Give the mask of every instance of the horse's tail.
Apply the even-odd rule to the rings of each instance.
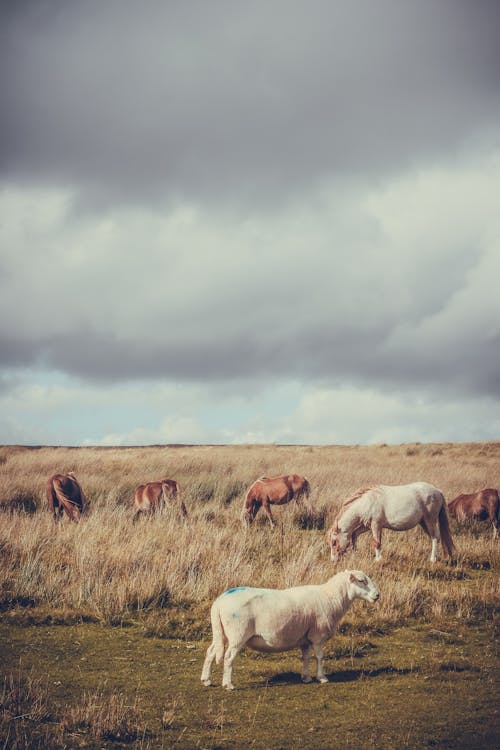
[[[443,502],[439,514],[439,524],[440,534],[443,550],[451,558],[455,551],[455,547],[452,538],[449,525],[446,504],[443,497]]]
[[[82,514],[87,514],[90,510],[90,502],[80,487],[81,509]]]
[[[59,503],[64,509],[71,520],[77,520],[80,518],[81,512],[77,504],[73,501],[70,498],[63,490],[58,480],[54,480],[53,487],[55,494]]]
[[[304,478],[304,483],[302,491],[302,494],[307,498],[305,499],[309,499],[310,494],[311,490],[310,484],[307,478]]]
[[[211,609],[211,620],[213,639],[213,643],[215,646],[216,662],[218,665],[222,661],[224,654],[224,648],[225,644],[224,631],[220,615],[220,608],[218,602],[215,601]]]
[[[179,483],[177,481],[176,483],[176,497],[179,502],[182,515],[183,515],[184,519],[188,519],[188,513],[183,497],[183,492]]]
[[[497,495],[496,500],[493,511],[493,521],[494,529],[496,529],[497,533],[500,528],[500,495],[497,490]]]

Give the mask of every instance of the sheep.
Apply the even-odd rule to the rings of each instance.
[[[239,586],[225,591],[213,603],[211,609],[211,619],[213,639],[207,650],[201,677],[202,684],[211,686],[210,671],[214,658],[218,665],[224,657],[222,686],[232,691],[232,665],[239,651],[245,646],[264,652],[279,652],[297,648],[301,648],[303,664],[301,678],[304,683],[312,682],[309,666],[312,648],[317,660],[317,680],[322,683],[328,682],[322,666],[323,653],[322,646],[334,633],[341,619],[356,597],[375,603],[379,598],[379,592],[373,581],[362,571],[352,570],[338,573],[323,584],[301,586],[280,590]]]

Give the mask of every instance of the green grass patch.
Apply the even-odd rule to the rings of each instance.
[[[3,737],[21,738],[19,743],[0,747],[44,747],[89,748],[205,748],[231,750],[248,747],[270,750],[316,750],[336,748],[494,748],[498,729],[498,696],[495,691],[498,662],[496,641],[491,628],[456,626],[447,630],[424,624],[400,628],[381,636],[339,635],[326,644],[325,670],[331,683],[303,685],[300,681],[300,652],[266,655],[245,651],[237,657],[234,668],[235,692],[227,692],[220,687],[204,688],[199,679],[208,639],[176,640],[155,637],[140,625],[120,629],[87,623],[62,627],[19,627],[2,623],[0,627],[0,652],[4,655],[3,673],[10,686],[0,707]],[[213,680],[220,685],[221,667],[214,667]],[[25,718],[14,718],[16,699]]]

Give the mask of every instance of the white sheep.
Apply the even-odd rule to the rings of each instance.
[[[232,665],[239,651],[246,646],[258,651],[279,652],[297,648],[301,649],[303,661],[302,680],[307,683],[312,681],[309,668],[312,647],[317,660],[317,678],[321,683],[329,682],[323,671],[322,661],[323,655],[322,646],[334,633],[341,619],[357,597],[374,603],[379,597],[379,591],[371,579],[360,570],[340,572],[323,584],[300,586],[281,590],[256,588],[243,586],[227,590],[214,601],[211,610],[213,640],[207,651],[201,677],[203,684],[207,686],[211,685],[210,672],[214,658],[219,665],[224,655],[223,688],[232,689]]]

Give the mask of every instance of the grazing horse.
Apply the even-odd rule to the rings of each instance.
[[[49,508],[52,512],[55,521],[60,520],[65,512],[69,519],[73,521],[78,521],[88,505],[84,494],[74,474],[70,473],[66,474],[56,474],[50,477],[46,485],[46,496]]]
[[[305,477],[295,474],[270,478],[262,477],[252,484],[247,493],[243,509],[243,518],[247,525],[251,524],[260,508],[263,507],[272,527],[274,523],[270,507],[272,505],[283,505],[294,499],[298,501],[304,496],[309,497],[310,486],[308,481]]]
[[[498,490],[489,488],[470,494],[461,494],[448,504],[448,513],[459,521],[463,521],[467,519],[473,519],[482,521],[489,520],[493,526],[493,538],[497,538],[500,526],[500,499]]]
[[[184,518],[188,517],[187,509],[181,496],[181,490],[179,485],[175,480],[165,479],[160,481],[150,482],[137,487],[134,494],[134,505],[135,509],[134,520],[137,520],[141,513],[148,514],[152,514],[157,512],[170,503],[175,503],[179,500],[181,512]]]
[[[445,552],[451,557],[455,551],[449,527],[445,500],[441,491],[424,481],[400,486],[391,486],[379,485],[358,491],[355,495],[344,502],[327,536],[331,549],[331,559],[337,563],[349,548],[355,549],[357,536],[371,529],[375,547],[375,560],[381,560],[381,544],[382,530],[386,528],[398,531],[408,530],[419,524],[431,539],[431,547],[430,562],[437,561],[437,548],[440,537]]]

